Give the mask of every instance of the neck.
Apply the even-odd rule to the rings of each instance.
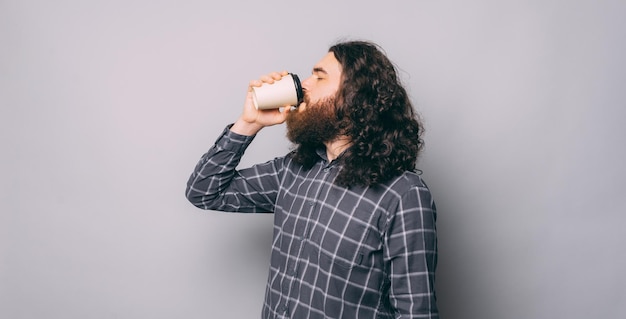
[[[352,144],[347,136],[340,136],[335,139],[329,142],[325,142],[327,157],[329,162],[335,159]]]

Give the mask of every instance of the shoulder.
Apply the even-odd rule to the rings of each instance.
[[[414,172],[405,172],[386,183],[385,182],[386,192],[390,195],[389,202],[389,209],[388,213],[392,215],[401,212],[422,211],[427,210],[436,213],[436,205],[430,190],[422,176]]]
[[[430,192],[429,188],[424,180],[421,175],[415,172],[405,171],[404,173],[393,178],[386,182],[379,185],[379,187],[383,187],[389,192],[395,194],[400,197],[404,196],[407,193],[416,191]]]
[[[409,206],[419,207],[430,206],[435,206],[429,189],[423,178],[418,173],[407,171],[385,182],[376,184],[368,187],[364,190],[363,196],[377,203],[378,207],[383,207],[387,214],[392,214],[396,211],[405,209]]]

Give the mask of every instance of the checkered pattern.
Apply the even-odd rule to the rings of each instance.
[[[324,152],[319,152],[320,160],[311,170],[304,170],[287,155],[246,169],[236,170],[244,151],[253,138],[234,134],[227,128],[208,152],[203,155],[189,179],[186,196],[194,205],[209,210],[256,213],[274,212],[274,221],[271,260],[262,318],[439,318],[434,289],[434,277],[437,260],[436,209],[429,190],[418,175],[408,172],[387,183],[370,187],[339,187],[333,183],[341,167],[335,163],[326,161]]]

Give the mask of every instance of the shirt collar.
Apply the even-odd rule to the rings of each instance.
[[[330,164],[328,160],[326,149],[324,146],[321,146],[316,149],[316,154],[323,160],[327,163]],[[338,157],[332,162],[335,162],[344,156],[344,155],[347,150],[348,149],[346,149],[338,155]]]

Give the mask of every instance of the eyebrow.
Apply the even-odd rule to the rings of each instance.
[[[326,70],[321,67],[317,67],[313,68],[313,73],[319,72],[320,73],[328,74]]]

